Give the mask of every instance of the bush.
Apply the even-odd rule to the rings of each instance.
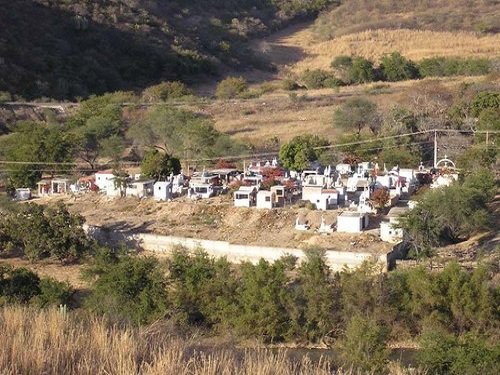
[[[335,69],[347,69],[352,66],[353,62],[353,57],[344,55],[340,55],[335,57],[333,61],[331,63],[331,67]]]
[[[500,344],[492,345],[487,343],[486,339],[479,336],[467,335],[459,337],[439,331],[431,330],[423,335],[421,339],[421,348],[417,355],[418,363],[432,373],[462,375],[467,375],[498,374],[500,371],[500,363],[498,359],[500,355]]]
[[[215,94],[217,98],[222,99],[228,99],[237,97],[240,94],[244,92],[248,89],[248,85],[246,80],[241,77],[228,77],[218,83]]]
[[[319,69],[310,70],[308,69],[303,72],[301,76],[301,80],[308,89],[317,89],[326,87],[324,82],[330,79],[335,79],[332,74],[326,71]]]
[[[142,96],[144,101],[149,102],[166,101],[170,99],[176,99],[191,95],[192,95],[192,91],[187,88],[184,83],[177,81],[171,82],[163,82],[159,84],[146,88],[143,92]]]
[[[301,88],[301,87],[294,79],[290,78],[287,78],[282,81],[282,86],[284,90],[291,91],[297,90]]]
[[[0,224],[2,224],[4,235],[8,237],[9,241],[21,249],[26,257],[33,261],[52,256],[63,262],[75,261],[93,249],[93,242],[88,239],[82,227],[85,218],[77,214],[71,214],[62,203],[53,208],[32,204],[23,205],[22,209],[0,218]]]
[[[419,72],[422,77],[448,76],[463,75],[481,75],[489,73],[491,69],[491,65],[490,61],[486,59],[470,58],[456,58],[435,57],[431,58],[427,58],[420,61],[418,65]]]
[[[60,282],[52,278],[42,278],[39,284],[40,294],[34,297],[33,301],[39,306],[43,308],[49,306],[69,305],[71,301],[73,290],[70,284],[66,282]]]
[[[32,298],[40,293],[40,279],[38,275],[26,268],[14,268],[0,265],[0,296],[5,299],[9,303],[28,303]]]
[[[347,366],[351,366],[363,372],[370,372],[379,373],[384,372],[386,365],[388,361],[389,351],[386,347],[386,341],[388,337],[387,330],[371,319],[366,319],[356,314],[348,323],[344,336],[337,345],[342,362]]]
[[[352,64],[349,68],[347,73],[349,82],[354,83],[365,83],[374,81],[376,77],[376,73],[373,64],[373,62],[367,59],[360,57],[353,57]]]
[[[418,69],[416,65],[413,61],[407,59],[397,52],[394,52],[389,55],[383,55],[381,59],[381,64],[380,68],[382,72],[384,80],[391,81],[400,81],[414,79],[419,77],[419,73]]]
[[[0,91],[0,103],[2,103],[7,102],[12,100],[12,97],[10,93],[5,91]]]
[[[91,278],[96,278],[92,288],[92,293],[85,301],[87,306],[92,310],[99,313],[106,314],[119,319],[124,319],[139,324],[151,322],[163,316],[167,309],[167,298],[166,281],[159,263],[158,259],[152,257],[140,258],[134,258],[127,256],[104,256],[99,261],[86,270],[86,277]]]

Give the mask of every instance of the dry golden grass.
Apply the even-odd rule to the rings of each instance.
[[[356,55],[372,59],[376,61],[384,54],[398,51],[408,58],[418,61],[424,58],[437,56],[456,57],[473,57],[498,58],[500,54],[500,34],[484,35],[468,32],[448,32],[426,31],[405,29],[389,30],[385,29],[365,31],[347,35],[327,41],[321,42],[315,41],[313,33],[309,28],[275,41],[276,45],[289,46],[289,48],[277,48],[278,51],[292,51],[292,47],[300,48],[305,57],[289,67],[295,72],[300,72],[306,69],[329,69],[331,62],[336,55]]]
[[[321,14],[315,22],[314,29],[318,38],[325,40],[340,36],[368,30],[406,28],[411,29],[439,31],[464,31],[499,32],[500,8],[495,0],[397,0],[342,0],[341,5]]]
[[[305,356],[300,360],[291,360],[285,350],[273,351],[259,349],[240,351],[234,349],[197,347],[192,340],[183,340],[168,333],[169,329],[158,324],[143,328],[120,327],[106,323],[103,319],[78,317],[71,314],[63,315],[57,310],[37,310],[21,307],[3,307],[0,311],[0,373],[5,375],[16,374],[156,374],[169,375],[196,374],[248,374],[257,375],[322,374],[355,375],[352,371],[333,371],[329,362],[322,357],[316,362]],[[391,366],[391,374],[406,374],[400,365]]]

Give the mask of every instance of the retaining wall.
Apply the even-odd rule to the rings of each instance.
[[[226,257],[228,261],[236,263],[247,261],[255,264],[262,258],[271,262],[275,261],[285,255],[295,256],[299,263],[307,257],[303,249],[244,245],[232,244],[228,242],[159,235],[146,233],[128,233],[124,231],[111,231],[101,228],[86,225],[84,229],[91,236],[103,243],[114,245],[125,242],[129,245],[149,251],[166,254],[170,254],[176,246],[182,246],[189,251],[193,252],[201,248],[210,255],[214,257]],[[385,270],[388,264],[388,254],[379,255],[363,252],[354,252],[325,250],[325,261],[333,271],[338,271],[345,267],[352,268],[359,267],[364,261],[378,262]]]

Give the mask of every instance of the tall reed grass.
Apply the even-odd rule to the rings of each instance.
[[[274,351],[259,349],[236,350],[231,348],[215,347],[206,348],[198,345],[192,340],[184,340],[160,323],[141,328],[111,323],[106,319],[86,316],[73,313],[64,314],[57,310],[40,310],[24,307],[13,306],[0,308],[0,375],[19,374],[151,374],[174,375],[189,374],[197,375],[214,374],[250,374],[254,375],[323,374],[354,375],[354,371],[334,371],[331,363],[324,357],[314,361],[305,355],[301,360],[291,359],[286,350]],[[391,374],[406,374],[399,366],[392,367]]]

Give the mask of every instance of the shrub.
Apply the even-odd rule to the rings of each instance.
[[[282,81],[282,86],[284,90],[291,91],[297,90],[301,88],[301,87],[294,79],[290,78],[287,78]]]
[[[366,319],[356,314],[350,321],[347,326],[344,336],[337,345],[342,362],[347,366],[351,366],[363,372],[369,372],[380,373],[384,371],[388,360],[389,351],[386,347],[387,334],[387,330],[372,319]]]
[[[340,56],[336,56],[332,62],[331,63],[331,67],[335,69],[347,69],[352,66],[353,62],[353,58],[351,56],[341,55]]]
[[[60,282],[52,278],[42,278],[39,284],[40,294],[34,297],[33,301],[39,306],[43,308],[49,306],[69,305],[70,303],[73,290],[69,283],[65,282]]]
[[[22,250],[25,256],[32,261],[52,256],[63,262],[70,262],[79,259],[83,254],[91,251],[94,243],[88,239],[82,227],[84,220],[82,216],[70,213],[62,203],[53,208],[32,204],[23,205],[21,211],[12,213],[0,219],[3,223],[3,231],[13,244]]]
[[[187,88],[184,83],[177,81],[171,82],[163,82],[159,84],[149,87],[144,90],[142,95],[143,99],[147,102],[166,101],[170,99],[176,99],[191,95],[192,95],[192,91]]]
[[[123,319],[139,324],[151,322],[163,316],[167,308],[167,300],[166,281],[158,260],[152,257],[140,258],[134,258],[127,256],[101,258],[101,262],[92,265],[86,272],[87,277],[96,278],[92,288],[92,293],[85,301],[87,306],[93,311],[104,314],[108,314],[116,318]]]
[[[351,83],[365,83],[374,81],[376,77],[375,70],[373,64],[373,62],[367,59],[360,57],[354,57],[352,63],[347,72],[348,78]]]
[[[241,77],[228,77],[218,83],[216,90],[216,97],[220,99],[227,99],[234,98],[248,89],[248,85],[246,80]]]
[[[487,59],[469,58],[457,58],[435,57],[434,57],[421,60],[418,65],[419,72],[422,77],[444,76],[465,75],[481,75],[489,73],[491,68],[491,64]]]
[[[345,83],[341,80],[337,78],[333,77],[329,77],[323,81],[323,87],[328,88],[337,88],[345,85]]]
[[[432,373],[462,375],[498,374],[500,371],[500,363],[498,360],[500,353],[500,344],[492,345],[487,343],[485,339],[479,336],[467,335],[459,337],[443,332],[430,330],[421,337],[421,348],[417,355],[418,363]]]
[[[414,79],[419,77],[419,73],[418,69],[416,65],[413,61],[407,59],[397,52],[394,52],[389,55],[383,55],[381,59],[381,69],[384,79],[390,81],[400,81],[405,80]]]
[[[5,91],[0,91],[0,103],[2,103],[7,102],[12,100],[12,97],[10,93]]]
[[[334,78],[330,72],[319,69],[310,70],[308,69],[303,72],[301,76],[301,80],[308,89],[317,89],[325,87],[325,82],[326,80]]]
[[[10,303],[27,303],[36,295],[40,294],[40,279],[38,275],[26,268],[14,268],[6,266],[0,266],[0,296]]]

